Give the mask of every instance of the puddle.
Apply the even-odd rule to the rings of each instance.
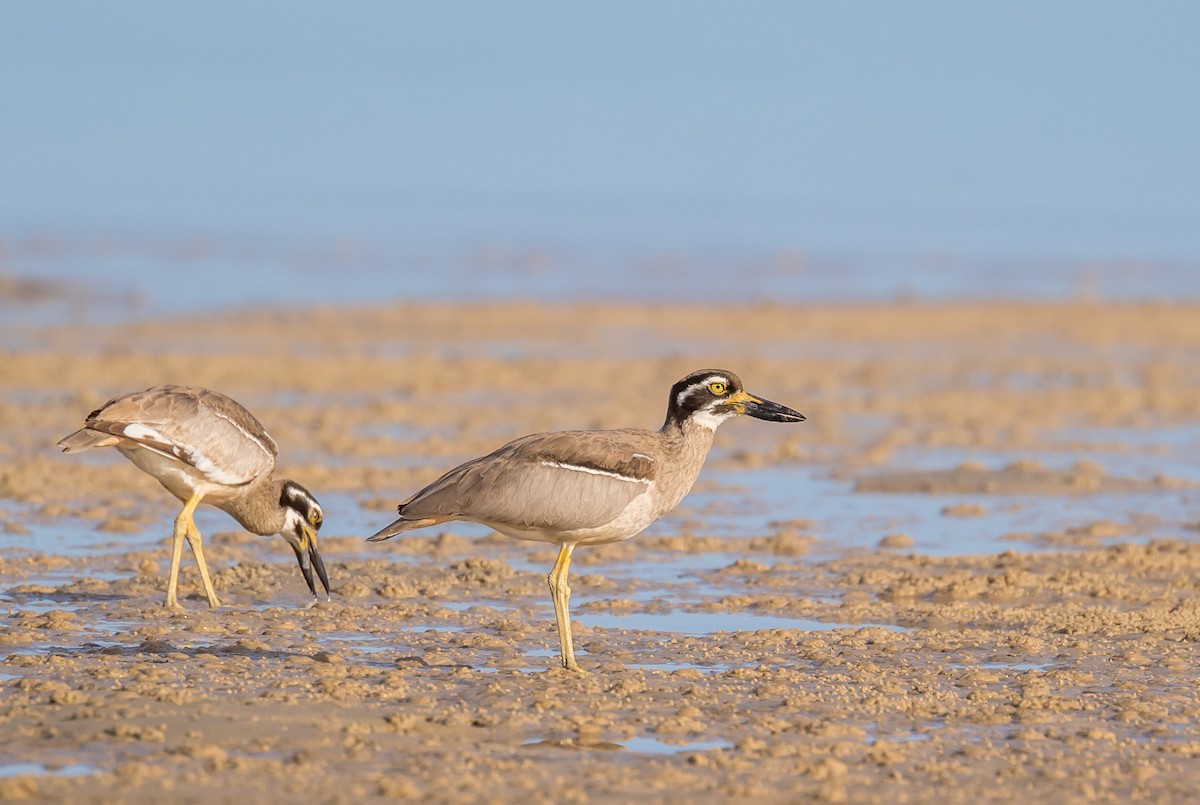
[[[0,778],[12,777],[28,775],[41,776],[75,777],[98,773],[104,770],[96,766],[81,764],[57,765],[34,763],[9,763],[0,765]]]
[[[370,654],[397,650],[395,640],[383,636],[355,635],[348,634],[334,635],[326,633],[317,635],[317,641],[324,649],[338,652],[349,651]],[[441,629],[434,629],[434,631],[444,631]]]
[[[754,631],[768,629],[797,629],[807,631],[828,631],[839,629],[880,628],[898,632],[912,631],[898,625],[869,623],[857,624],[835,623],[747,613],[705,612],[671,612],[654,614],[640,613],[622,614],[580,613],[572,618],[592,627],[676,633],[698,636],[722,632]]]
[[[632,670],[652,670],[670,672],[686,669],[699,671],[703,673],[720,673],[732,670],[737,666],[731,664],[723,663],[630,663],[626,667]]]
[[[61,601],[57,600],[54,593],[39,594],[25,593],[0,594],[0,607],[7,608],[10,614],[20,611],[27,611],[42,614],[55,610],[60,610],[73,613],[82,611],[81,607],[64,606]]]
[[[468,611],[475,608],[480,607],[500,611],[509,611],[517,609],[517,606],[511,603],[485,599],[481,600],[461,601],[442,601],[436,602],[439,607],[458,612]]]
[[[676,744],[649,737],[641,736],[620,741],[620,745],[630,751],[643,754],[675,754],[683,752],[703,751],[732,748],[733,743],[726,741],[714,740],[690,742]]]
[[[406,625],[397,627],[397,631],[406,632],[426,632],[430,631],[435,632],[463,632],[467,628],[462,626],[440,625]]]
[[[552,648],[541,648],[531,649],[525,652],[525,656],[534,658],[551,657],[558,659],[560,652],[559,648],[556,647]],[[576,658],[587,657],[588,653],[586,650],[576,646],[574,651]]]
[[[669,589],[659,586],[620,594],[621,599],[647,604],[656,604],[668,599],[672,605],[703,604],[713,599],[745,594],[746,586],[729,583],[712,582],[697,574],[681,573],[679,577],[668,579],[654,579],[654,581],[675,582],[683,581],[683,583]],[[599,596],[585,598],[580,596],[581,604],[588,601],[607,600]],[[808,596],[806,600],[815,601],[823,600],[817,596]],[[730,560],[720,567],[727,567],[737,560]],[[696,582],[690,582],[689,578],[694,578]],[[731,555],[721,554],[727,557]]]
[[[616,741],[592,741],[582,742],[574,738],[560,739],[547,739],[525,742],[520,747],[526,749],[535,749],[546,748],[579,751],[627,751],[639,754],[652,754],[663,755],[731,748],[733,744],[727,741],[716,740],[675,743],[670,743],[651,737],[640,736]]]
[[[1039,671],[1044,671],[1053,668],[1053,664],[1025,663],[1015,663],[990,662],[986,663],[981,663],[979,667],[987,669],[994,669],[1020,671],[1021,672],[1034,670]]]
[[[724,569],[748,554],[734,550],[738,540],[730,537],[730,552],[681,553],[668,555],[658,551],[652,552],[642,551],[631,561],[586,563],[582,562],[573,567],[573,571],[582,574],[599,574],[617,581],[674,582],[695,577],[700,572]],[[661,596],[661,589],[630,594],[636,600],[637,596]],[[708,596],[715,594],[712,587],[698,592]],[[586,546],[574,555],[578,556],[586,550]]]
[[[931,732],[911,732],[909,733],[888,736],[887,740],[897,741],[905,743],[914,743],[931,740],[933,736]],[[876,736],[876,741],[880,739]]]
[[[524,653],[525,659],[536,660],[545,659],[545,664],[537,666],[520,666],[515,669],[525,674],[536,674],[559,667],[559,659],[560,655],[559,648],[542,648],[530,649]],[[576,645],[574,652],[577,660],[583,660],[589,657],[588,651]]]
[[[920,730],[915,729],[910,731],[888,734],[880,734],[873,729],[867,738],[868,745],[874,745],[881,742],[918,743],[931,740],[934,736],[934,732],[943,728],[941,724],[934,724]]]
[[[1019,662],[1010,663],[1004,662],[981,662],[979,663],[949,663],[946,667],[956,669],[972,669],[1001,670],[1021,672],[1032,671],[1047,671],[1055,666],[1051,663],[1041,663]]]

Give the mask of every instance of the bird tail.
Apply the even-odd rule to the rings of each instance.
[[[86,428],[82,428],[60,440],[57,444],[66,453],[74,453],[97,447],[112,446],[118,444],[119,439],[115,436]]]
[[[408,531],[444,522],[444,518],[407,519],[402,517],[368,538],[367,541],[374,542],[386,540]]]

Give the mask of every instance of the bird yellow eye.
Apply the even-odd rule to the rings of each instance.
[[[308,518],[311,524],[315,526],[321,525],[322,518],[321,513],[315,510],[311,510]]]
[[[725,394],[727,390],[727,385],[722,382],[714,382],[709,384],[709,389],[712,394],[719,396],[721,396]]]

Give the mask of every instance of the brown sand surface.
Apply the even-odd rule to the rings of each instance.
[[[632,801],[1191,801],[1200,782],[1200,581],[1197,485],[1111,435],[1200,425],[1200,305],[1078,303],[832,306],[409,305],[230,314],[170,321],[0,331],[0,800],[68,802]],[[571,578],[583,676],[553,668],[557,642],[545,579],[554,549],[446,527],[371,546],[361,537],[388,522],[394,504],[456,462],[535,430],[659,424],[671,382],[703,366],[737,370],[750,390],[801,410],[810,420],[794,427],[742,420],[724,426],[696,493],[660,529],[626,543],[578,551]],[[327,502],[322,544],[334,589],[332,601],[312,606],[282,539],[250,537],[219,514],[204,538],[222,608],[207,610],[189,558],[181,580],[182,614],[161,611],[174,499],[112,451],[64,457],[52,445],[112,395],[166,381],[206,385],[226,392],[252,409],[281,444],[280,469]],[[887,500],[931,499],[935,514],[989,535],[994,551],[928,553],[884,519],[861,548],[832,549],[829,520],[748,510],[733,491],[738,478],[801,471],[842,482],[854,507],[888,509]],[[1043,534],[989,534],[997,510],[1094,502],[1097,513]],[[730,535],[709,528],[717,514],[759,524]],[[945,458],[934,467],[909,465],[914,450]],[[1173,521],[1162,512],[1196,504],[1188,521]],[[1105,467],[1086,457],[1100,449],[1116,459]]]

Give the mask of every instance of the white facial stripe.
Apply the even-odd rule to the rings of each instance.
[[[633,453],[631,457],[642,459],[650,462],[654,462],[656,460],[652,457],[641,453]]]
[[[640,479],[627,476],[614,472],[595,468],[552,461],[548,460],[543,460],[538,463],[544,466],[571,471],[580,472],[596,475],[614,478],[625,482],[647,484],[652,482],[647,479]]]
[[[712,383],[717,382],[725,383],[727,387],[730,385],[728,378],[717,375],[709,375],[704,380],[690,385],[677,394],[676,402],[679,407],[682,407],[685,399],[694,391],[707,391],[708,386]]]

